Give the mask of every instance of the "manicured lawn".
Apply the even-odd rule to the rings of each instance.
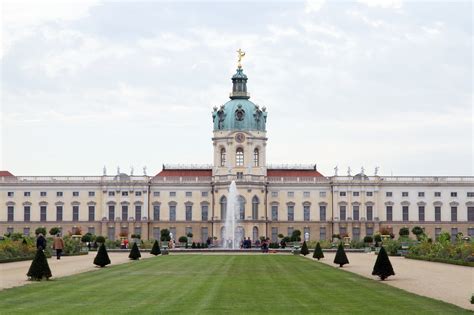
[[[337,313],[344,314],[460,314],[468,312],[450,304],[419,296],[343,271],[301,257],[281,255],[170,255],[109,267],[91,272],[6,290],[0,292],[0,314],[44,313],[53,314],[138,314],[149,313],[202,314],[206,313],[267,314]]]

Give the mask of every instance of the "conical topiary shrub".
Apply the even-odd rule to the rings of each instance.
[[[160,255],[161,253],[160,247],[158,242],[156,239],[150,252],[150,254],[157,256],[155,255]]]
[[[104,267],[109,264],[111,263],[110,259],[107,252],[106,248],[104,244],[101,244],[99,248],[96,256],[94,259],[93,263],[98,266],[100,267]]]
[[[195,249],[196,247],[197,249],[196,243],[194,242],[192,242],[191,248]]]
[[[309,254],[308,245],[307,247],[306,241],[304,241],[302,246],[301,251],[300,253],[305,256]]]
[[[313,256],[313,258],[317,258],[319,260],[322,258],[324,258],[324,255],[321,247],[319,242],[317,242]]]
[[[344,264],[349,264],[348,258],[347,257],[343,246],[341,242],[338,247],[334,261],[335,264],[339,264],[340,267],[343,267]]]
[[[35,280],[40,281],[45,277],[47,281],[51,276],[52,278],[52,274],[50,269],[45,255],[42,249],[38,249],[34,258],[27,274],[27,275],[31,280]]]
[[[381,280],[384,280],[390,276],[395,274],[392,266],[386,251],[382,245],[378,254],[373,270],[372,275],[376,275],[380,277]]]
[[[133,260],[139,260],[139,259],[141,256],[140,252],[136,243],[136,241],[133,245],[129,255],[129,258]]]

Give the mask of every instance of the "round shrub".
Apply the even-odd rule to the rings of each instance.
[[[100,235],[96,237],[96,241],[97,243],[101,243],[101,244],[105,243],[105,237]]]
[[[187,243],[188,240],[186,236],[182,236],[180,237],[179,237],[178,241],[181,243]]]
[[[373,241],[373,237],[370,235],[368,235],[364,237],[363,242],[366,243],[372,243]]]

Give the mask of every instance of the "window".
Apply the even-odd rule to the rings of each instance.
[[[452,222],[456,222],[457,220],[457,207],[451,207],[451,220]]]
[[[14,207],[12,206],[8,206],[7,209],[7,221],[10,222],[14,221]]]
[[[223,167],[226,165],[226,151],[223,147],[220,152],[220,166]]]
[[[73,191],[72,195],[74,196],[72,197],[78,197],[79,196],[79,192],[77,191]]]
[[[421,222],[425,221],[425,207],[423,206],[419,206],[418,209],[418,220]]]
[[[153,238],[156,240],[160,240],[161,236],[160,229],[159,227],[153,227]]]
[[[14,197],[14,192],[7,192],[7,196],[10,197]]]
[[[409,193],[407,192],[402,192],[402,197],[408,197],[409,195]]]
[[[441,197],[441,192],[435,192],[434,195],[436,197]]]
[[[353,220],[358,221],[359,221],[359,207],[358,205],[354,205],[353,208]]]
[[[208,205],[202,205],[201,208],[201,220],[204,221],[208,221],[209,217],[208,219]]]
[[[95,219],[95,207],[94,205],[90,205],[88,208],[88,220],[89,222],[93,222]]]
[[[122,221],[124,221],[128,220],[128,206],[126,205],[122,205]]]
[[[23,230],[23,235],[25,236],[29,236],[30,234],[30,229],[29,227],[25,227]]]
[[[278,227],[272,227],[271,232],[271,238],[273,243],[279,242],[278,241]]]
[[[373,206],[366,206],[366,209],[367,221],[372,221],[373,219]]]
[[[109,191],[108,194],[108,196],[115,196],[115,192],[113,191]]]
[[[366,196],[370,197],[373,196],[373,192],[366,192]]]
[[[124,196],[128,196],[128,191],[122,191],[121,195]]]
[[[63,219],[63,207],[61,206],[56,206],[56,221],[62,221]]]
[[[185,195],[187,197],[192,197],[192,192],[186,192]]]
[[[192,221],[192,206],[190,205],[186,205],[185,208],[185,220],[188,221]]]
[[[107,236],[108,234],[108,239],[111,240],[115,240],[115,227],[108,227]]]
[[[341,237],[343,236],[347,236],[347,228],[345,227],[340,227],[339,229],[339,233]]]
[[[340,207],[340,220],[342,221],[346,220],[346,206],[342,205]]]
[[[160,196],[160,192],[158,191],[154,191],[153,194],[154,197],[159,197]]]
[[[288,205],[288,221],[294,221],[294,205]]]
[[[452,241],[456,240],[458,232],[458,228],[451,228],[451,241]]]
[[[393,193],[391,192],[386,192],[386,197],[392,197]]]
[[[288,229],[288,235],[291,236],[294,230],[294,228],[292,227],[288,227],[287,231]]]
[[[343,197],[341,196],[346,196],[346,192],[341,192],[343,191],[339,192],[339,196],[340,196]]]
[[[14,233],[14,228],[12,227],[7,227],[7,234],[11,234]]]
[[[240,220],[244,220],[245,218],[245,201],[243,197],[241,196],[238,197],[239,207],[239,218]]]
[[[139,227],[135,226],[137,227],[134,227],[134,234],[139,235],[141,236],[142,230],[141,231],[141,226]]]
[[[457,197],[457,192],[451,192],[451,197]]]
[[[374,228],[372,227],[367,226],[366,229],[366,234],[369,235],[373,235],[374,233]]]
[[[140,205],[135,205],[135,220],[137,221],[141,221],[142,217],[142,206]]]
[[[24,220],[25,222],[29,222],[30,220],[31,214],[31,210],[30,206],[24,206]]]
[[[254,166],[257,167],[259,166],[259,151],[260,150],[256,149],[254,151]]]
[[[40,206],[40,221],[43,222],[47,221],[47,207],[45,206]]]
[[[257,196],[254,196],[252,199],[252,219],[254,220],[258,220],[259,213],[259,200]]]
[[[326,227],[320,227],[320,234],[319,238],[320,242],[322,240],[326,240]]]
[[[222,221],[226,220],[226,216],[227,212],[226,213],[227,207],[227,198],[224,196],[222,196],[220,200],[220,207],[221,219]]]
[[[468,214],[467,212],[468,221],[472,222],[473,220],[474,222],[474,207],[468,207]]]
[[[142,192],[140,191],[136,191],[135,194],[135,196],[142,196]]]
[[[393,219],[393,207],[391,206],[386,206],[386,220],[388,221],[392,221]]]
[[[474,192],[467,192],[467,197],[474,197]]]
[[[352,230],[352,236],[353,240],[358,241],[360,240],[360,227],[353,227]]]
[[[95,192],[93,191],[89,191],[88,194],[89,197],[94,197],[95,196]]]
[[[468,230],[468,236],[473,237],[474,235],[474,228],[469,227]]]
[[[46,197],[47,196],[47,192],[40,192],[40,196],[42,197]]]
[[[320,221],[326,221],[326,207],[325,205],[321,205],[320,208]]]
[[[291,191],[287,193],[287,196],[291,198],[295,197],[294,196],[294,192]]]
[[[425,193],[423,192],[418,192],[418,197],[424,197],[425,195]]]
[[[236,175],[237,175],[237,179],[241,180],[242,178],[243,180],[243,172],[237,172]]]
[[[353,196],[359,196],[360,193],[358,192],[353,192]]]
[[[271,193],[271,197],[278,197],[278,192],[276,191],[272,191]]]
[[[278,205],[272,205],[271,208],[272,221],[278,221]]]
[[[24,192],[24,196],[27,197],[31,196],[31,192]]]
[[[322,197],[326,197],[326,192],[325,191],[321,191],[320,193],[319,191],[319,196]]]
[[[310,207],[309,205],[305,205],[303,206],[304,214],[304,221],[310,221]]]
[[[62,197],[63,196],[63,192],[58,192],[56,193],[57,197]]]
[[[72,220],[75,221],[79,221],[79,206],[75,205],[77,206],[73,206],[72,209],[73,210],[72,213]]]
[[[108,208],[108,217],[110,221],[116,220],[115,219],[115,206],[113,205],[109,205]]]
[[[172,221],[176,221],[176,205],[170,205],[169,210],[169,220]]]
[[[176,197],[176,192],[169,192],[169,196],[172,197]]]
[[[207,191],[203,191],[202,193],[201,191],[201,196],[204,197],[208,197],[208,192]]]
[[[201,238],[202,242],[206,242],[208,240],[209,236],[208,227],[202,227],[201,230]]]
[[[435,240],[438,240],[440,233],[441,235],[441,230],[443,229],[439,228],[435,228]]]
[[[402,209],[402,217],[403,221],[409,221],[409,207],[407,206],[403,206]]]
[[[310,192],[303,192],[303,197],[305,198],[309,198],[310,196]]]
[[[236,166],[243,166],[244,164],[244,152],[242,148],[238,148],[236,151]]]
[[[160,205],[154,205],[153,208],[153,220],[158,221],[160,220]]]
[[[441,207],[439,206],[435,206],[435,221],[440,222],[441,220]]]

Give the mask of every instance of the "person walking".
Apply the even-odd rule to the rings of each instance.
[[[46,245],[47,243],[45,238],[42,233],[39,233],[37,237],[36,244],[37,249],[41,249],[42,250],[46,249]]]
[[[62,238],[61,239],[59,232],[54,239],[53,242],[53,249],[56,250],[56,255],[58,260],[60,259],[62,251],[63,251],[64,247],[64,242]]]

